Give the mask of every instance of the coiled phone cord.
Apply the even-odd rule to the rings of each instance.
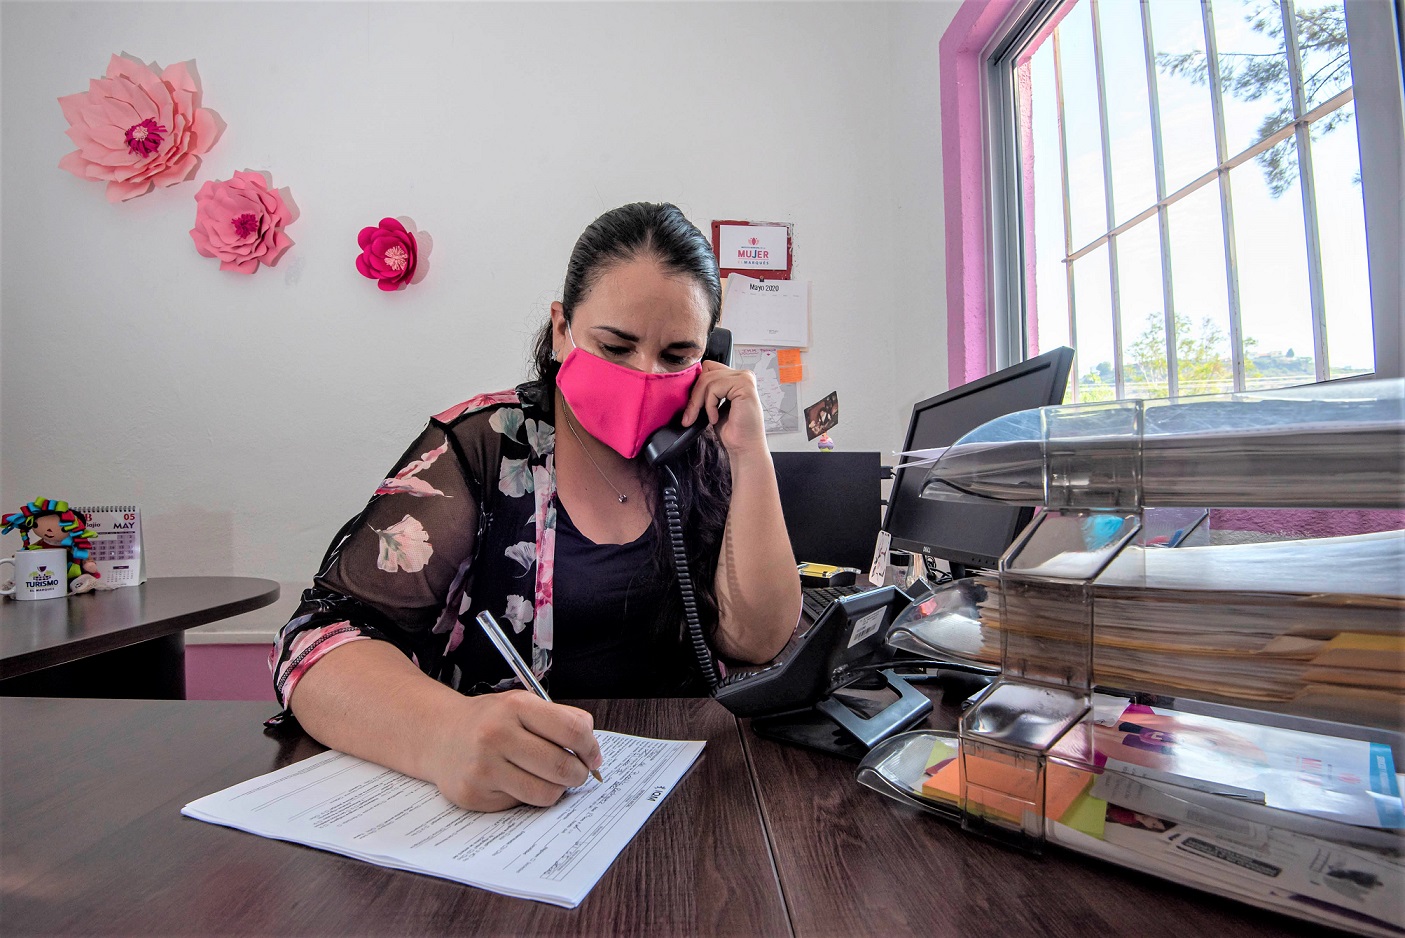
[[[704,637],[688,564],[683,534],[683,528],[678,500],[678,481],[670,466],[662,463],[661,468],[665,477],[663,494],[673,558],[682,597],[689,639],[704,679],[710,692],[717,688],[719,679],[713,657]]]

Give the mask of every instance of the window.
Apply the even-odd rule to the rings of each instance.
[[[1009,320],[995,324],[997,367],[1065,343],[1078,351],[1068,400],[1163,397],[1278,387],[1399,369],[1398,354],[1378,352],[1399,342],[1400,294],[1381,289],[1400,265],[1400,75],[1398,59],[1384,63],[1386,95],[1365,86],[1384,57],[1373,52],[1366,68],[1363,36],[1386,30],[1395,49],[1392,4],[1359,0],[1066,0],[1030,3],[994,48],[989,67],[995,293]],[[1377,198],[1396,206],[1394,219],[1369,226],[1366,209]],[[1360,124],[1388,128],[1383,149]]]

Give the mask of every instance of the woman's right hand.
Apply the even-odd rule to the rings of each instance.
[[[524,803],[542,806],[556,803],[565,789],[585,782],[588,768],[598,767],[602,760],[590,713],[542,700],[522,690],[468,697],[424,674],[399,650],[384,640],[354,640],[335,647],[316,660],[291,690],[289,703],[304,729],[324,745],[434,783],[450,801],[469,810],[496,811]]]
[[[498,811],[521,804],[547,806],[555,803],[567,788],[585,783],[589,769],[599,768],[603,759],[593,732],[593,717],[583,710],[545,701],[526,691],[516,690],[493,694],[459,698],[444,709],[444,717],[429,741],[432,749],[427,755],[428,774],[444,796],[462,808],[478,811]]]

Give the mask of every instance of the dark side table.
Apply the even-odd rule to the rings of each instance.
[[[277,600],[281,589],[274,580],[240,577],[158,577],[136,586],[47,600],[21,601],[7,599],[0,604],[0,696],[25,696],[183,699],[185,695],[184,630],[265,607]]]

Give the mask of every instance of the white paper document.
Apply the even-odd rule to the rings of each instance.
[[[186,816],[353,857],[383,866],[427,874],[509,895],[575,908],[702,752],[704,742],[655,740],[601,731],[596,734],[604,757],[602,783],[591,781],[567,792],[557,804],[547,808],[521,807],[493,813],[472,812],[454,806],[431,784],[334,750],[194,801],[181,810]]]
[[[777,347],[808,347],[809,281],[760,280],[733,273],[728,277],[720,324],[731,331],[735,344]]]
[[[800,426],[797,383],[780,383],[780,371],[775,348],[751,346],[735,346],[733,352],[733,366],[739,370],[750,370],[754,375],[763,412],[765,433],[792,432],[798,431]]]

